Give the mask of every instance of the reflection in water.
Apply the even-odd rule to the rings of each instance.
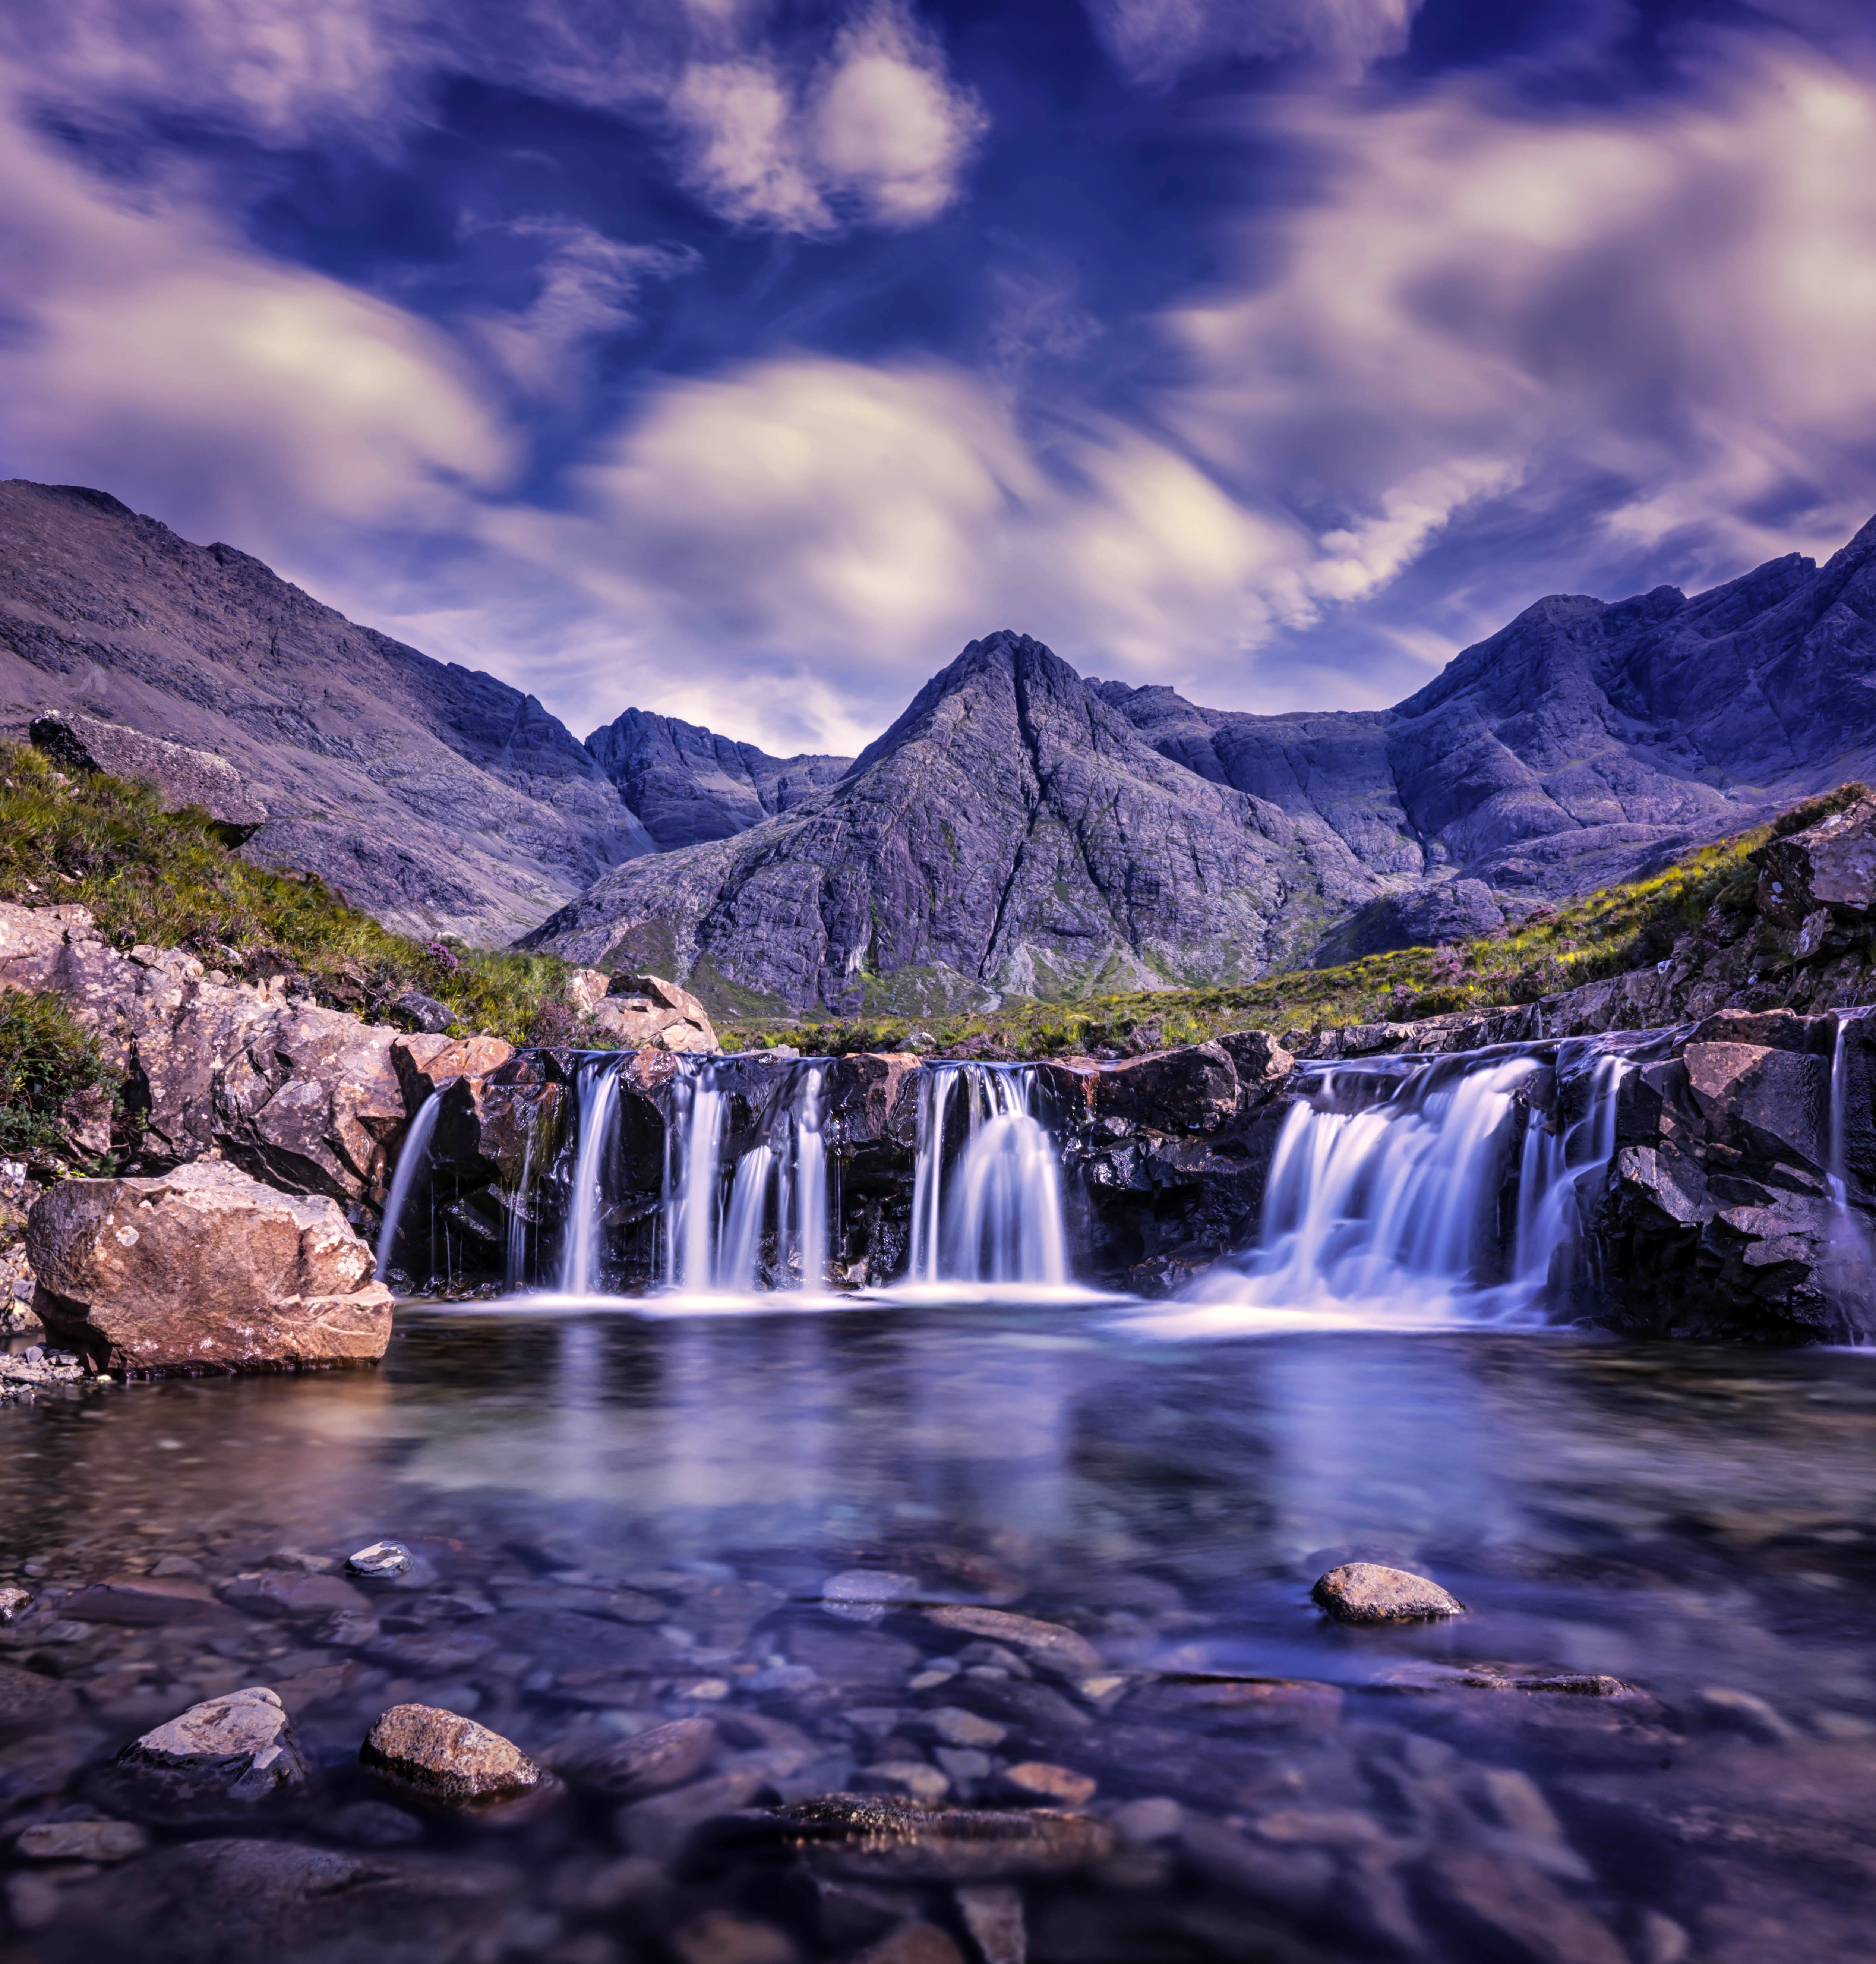
[[[50,1809],[136,1732],[217,1688],[287,1680],[324,1784],[271,1832],[339,1847],[332,1809],[368,1795],[354,1758],[364,1727],[395,1699],[451,1701],[563,1763],[653,1722],[707,1712],[730,1755],[799,1740],[778,1790],[821,1792],[911,1760],[965,1802],[1008,1799],[1002,1766],[1044,1759],[1095,1781],[1095,1808],[1169,1795],[1187,1824],[1121,1886],[1027,1885],[1035,1956],[1066,1956],[1076,1902],[1136,1919],[1102,1956],[1146,1959],[1243,1956],[1275,1925],[1306,1960],[1380,1956],[1358,1889],[1388,1873],[1424,1955],[1486,1964],[1507,1941],[1449,1908],[1440,1851],[1472,1847],[1628,1945],[1650,1915],[1676,1922],[1713,1957],[1855,1956],[1862,1913],[1804,1851],[1876,1783],[1876,1697],[1865,1635],[1876,1609],[1876,1361],[1857,1353],[1754,1355],[1547,1337],[1308,1337],[1263,1344],[1163,1343],[1060,1312],[894,1308],[746,1321],[433,1315],[403,1322],[383,1370],[290,1379],[172,1381],[0,1414],[7,1555],[40,1591],[171,1560],[215,1583],[263,1564],[319,1563],[387,1534],[416,1545],[433,1571],[346,1629],[237,1615],[145,1630],[63,1621],[56,1603],[4,1633],[10,1659],[72,1679],[85,1698],[66,1760],[34,1746]],[[867,1632],[819,1609],[826,1578],[856,1566],[911,1576],[925,1597],[1001,1603],[1081,1632],[1111,1674],[1053,1669],[933,1625],[916,1603]],[[592,1873],[636,1850],[608,1806],[564,1811],[513,1878],[536,1921],[505,1955],[540,1956],[612,1923],[579,1906]],[[1458,1623],[1350,1632],[1325,1623],[1307,1595],[1320,1568],[1344,1558],[1391,1559],[1432,1572],[1470,1607]],[[1595,1674],[1638,1687],[1610,1699],[1487,1690],[1493,1674]],[[945,1761],[929,1713],[941,1706],[1003,1728],[996,1744]],[[1505,1838],[1515,1771],[1528,1821],[1562,1820],[1541,1845]],[[1277,1858],[1321,1886],[1275,1901],[1252,1885]],[[803,1959],[852,1956],[811,1921],[789,1929]],[[1768,1789],[1778,1792],[1782,1840],[1742,1839]],[[50,1964],[113,1953],[59,1935],[34,1940]],[[486,1861],[441,1828],[423,1831],[438,1861]],[[1753,1953],[1738,1932],[1803,1927],[1801,1940]],[[733,1876],[722,1901],[793,1915]],[[1218,1687],[1219,1677],[1300,1680],[1303,1691]],[[1676,1840],[1669,1817],[1711,1822],[1708,1841]],[[95,1879],[73,1901],[116,1900]]]

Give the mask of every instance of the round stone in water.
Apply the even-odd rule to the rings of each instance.
[[[411,1567],[412,1558],[409,1549],[396,1542],[380,1540],[353,1553],[345,1564],[348,1573],[367,1577],[383,1577],[405,1573]]]

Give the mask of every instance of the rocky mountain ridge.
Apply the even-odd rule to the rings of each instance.
[[[1169,689],[1083,679],[1041,644],[1008,631],[970,645],[861,758],[777,757],[680,720],[630,709],[581,744],[531,696],[354,625],[230,547],[196,547],[101,493],[14,483],[0,486],[0,729],[54,714],[99,716],[232,764],[268,816],[243,851],[261,862],[313,871],[391,926],[548,948],[606,966],[673,973],[723,1011],[928,1010],[1021,992],[1047,996],[1252,977],[1274,966],[1483,933],[1522,904],[1611,884],[1852,775],[1876,773],[1876,521],[1822,566],[1791,555],[1691,599],[1669,587],[1613,605],[1578,595],[1543,599],[1393,710],[1272,716],[1194,706]]]

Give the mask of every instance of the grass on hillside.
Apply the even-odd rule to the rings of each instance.
[[[1854,782],[1795,807],[1773,821],[1687,853],[1656,874],[1532,913],[1518,924],[1483,939],[1377,955],[1329,968],[1289,970],[1247,986],[1141,992],[1066,1003],[1014,1000],[995,1010],[948,1019],[859,1018],[812,1022],[752,1022],[719,1028],[726,1048],[788,1043],[820,1054],[897,1049],[922,1036],[944,1054],[1018,1058],[1137,1052],[1200,1041],[1230,1030],[1255,1027],[1275,1031],[1396,1021],[1525,1003],[1665,959],[1679,939],[1712,918],[1749,913],[1759,871],[1749,855],[1773,837],[1801,830],[1869,793]]]
[[[168,814],[149,788],[98,774],[66,781],[37,749],[0,744],[0,899],[35,907],[77,903],[90,910],[104,937],[121,949],[141,944],[184,949],[234,979],[294,978],[319,1002],[393,1021],[394,999],[413,988],[447,1004],[463,1025],[521,1041],[556,1037],[568,964],[550,955],[473,950],[455,941],[418,942],[392,932],[342,900],[316,878],[252,866],[221,842],[208,816],[194,808]]]
[[[66,1099],[95,1084],[116,1085],[116,1076],[98,1054],[95,1043],[54,993],[0,990],[0,1157],[39,1163],[59,1161],[75,1156],[59,1109]]]

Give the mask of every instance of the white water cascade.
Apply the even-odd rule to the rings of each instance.
[[[950,1285],[1064,1288],[1069,1282],[1057,1155],[1047,1131],[1034,1113],[1037,1073],[1028,1067],[935,1062],[925,1067],[921,1090],[908,1282],[919,1287]],[[961,1099],[964,1138],[948,1161],[948,1128],[957,1129],[952,1114]]]
[[[407,1128],[386,1202],[375,1250],[377,1271],[381,1277],[392,1264],[410,1193],[419,1173],[428,1168],[429,1143],[440,1112],[441,1102],[434,1091],[428,1094]]]
[[[1579,1039],[1439,1057],[1382,1058],[1359,1065],[1309,1067],[1310,1091],[1291,1107],[1276,1144],[1255,1247],[1200,1277],[1173,1305],[1148,1314],[1156,1326],[1201,1331],[1342,1323],[1408,1327],[1535,1322],[1567,1287],[1586,1209],[1600,1195],[1615,1148],[1618,1097],[1630,1061],[1604,1039]]]
[[[739,1155],[726,1132],[730,1098],[710,1061],[685,1060],[673,1085],[674,1117],[667,1130],[663,1208],[665,1285],[685,1295],[746,1297],[759,1289],[765,1236],[773,1234],[774,1272],[786,1279],[782,1287],[818,1295],[826,1285],[829,1244],[828,1173],[823,1131],[825,1067],[816,1063],[791,1072],[777,1087],[758,1122],[756,1138]]]
[[[579,1141],[562,1253],[560,1288],[563,1293],[576,1296],[592,1295],[599,1274],[603,1243],[603,1178],[606,1154],[611,1142],[618,1102],[620,1058],[608,1056],[583,1064],[576,1078]]]
[[[1876,1272],[1876,1240],[1873,1240],[1865,1211],[1852,1202],[1849,1147],[1849,1119],[1855,1094],[1847,1040],[1851,1027],[1865,1021],[1874,1012],[1868,1006],[1836,1011],[1829,1093],[1826,1188],[1831,1205],[1830,1240],[1820,1278],[1841,1320],[1841,1337],[1854,1343],[1868,1343],[1876,1332],[1871,1314],[1871,1278]]]

